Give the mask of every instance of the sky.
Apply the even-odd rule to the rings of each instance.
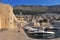
[[[9,4],[13,6],[20,5],[39,5],[48,6],[55,5],[59,5],[60,4],[60,0],[0,0],[2,3]]]

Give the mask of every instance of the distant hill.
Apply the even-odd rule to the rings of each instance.
[[[14,13],[16,14],[20,14],[18,13],[23,12],[23,14],[33,14],[31,15],[35,14],[46,13],[60,13],[60,5],[47,6],[37,5],[18,5],[13,7],[14,9]]]

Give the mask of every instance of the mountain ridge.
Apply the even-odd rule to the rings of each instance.
[[[16,12],[15,11],[19,11],[20,13],[22,9],[22,12],[26,11],[30,11],[29,12],[31,11],[34,12],[32,11],[37,12],[41,13],[39,12],[43,13],[41,12],[46,13],[46,12],[53,13],[60,13],[60,5],[47,6],[37,5],[17,5],[19,6],[15,6],[13,7],[14,11],[15,14]]]

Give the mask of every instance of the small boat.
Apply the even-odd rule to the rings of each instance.
[[[55,32],[51,31],[46,30],[48,31],[40,30],[40,27],[36,27],[32,26],[33,27],[29,26],[27,26],[23,28],[25,29],[27,34],[31,36],[39,37],[46,38],[54,38],[55,36]]]
[[[33,36],[45,38],[54,38],[55,36],[55,32],[49,31],[27,31],[27,33],[31,36]]]

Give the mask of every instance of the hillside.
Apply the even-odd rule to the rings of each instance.
[[[60,5],[47,6],[37,5],[20,5],[12,7],[14,8],[14,13],[16,14],[20,14],[18,13],[23,12],[23,14],[36,14],[39,13],[37,14],[44,13],[48,13],[46,12],[53,13],[60,13]]]

